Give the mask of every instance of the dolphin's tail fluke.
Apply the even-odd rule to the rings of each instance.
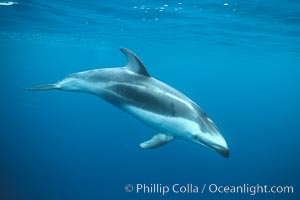
[[[55,89],[59,89],[59,86],[56,84],[47,84],[45,85],[41,85],[28,88],[25,88],[26,90],[37,91],[50,90]]]

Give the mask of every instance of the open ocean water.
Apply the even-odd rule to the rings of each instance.
[[[151,0],[71,1],[19,0],[15,2],[0,2],[0,190],[0,200],[89,200],[114,199],[300,199],[300,46],[300,0],[205,0],[193,1],[167,0],[163,1]],[[57,91],[34,92],[26,91],[25,87],[56,82],[71,73],[98,68],[125,66],[126,60],[119,50],[120,46],[129,48],[139,56],[152,76],[180,90],[200,105],[215,122],[227,141],[230,151],[230,158],[224,158],[204,147],[181,140],[176,140],[158,149],[146,150],[140,148],[139,143],[148,139],[156,132],[121,110],[94,96],[78,93],[69,93]],[[240,186],[245,188],[244,192],[235,193],[232,188]],[[180,184],[175,190],[182,186],[182,192],[171,191],[174,184]],[[133,192],[125,192],[126,184],[132,184]],[[137,191],[138,184],[144,184],[149,188]],[[268,192],[256,188],[266,185]],[[166,195],[161,192],[163,188],[170,188]],[[198,191],[188,191],[190,186]],[[273,192],[269,191],[272,186],[276,186]],[[226,192],[226,185],[232,190]]]

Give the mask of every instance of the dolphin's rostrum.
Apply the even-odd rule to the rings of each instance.
[[[72,74],[54,84],[50,84],[33,87],[26,89],[38,91],[55,89],[65,91],[90,93],[97,96],[116,106],[140,120],[157,131],[158,133],[149,140],[140,144],[142,148],[150,149],[159,147],[177,138],[195,142],[216,151],[225,157],[229,157],[229,150],[226,142],[214,123],[199,106],[179,91],[168,85],[150,76],[150,75],[141,61],[134,53],[125,48],[121,48],[121,52],[127,57],[128,64],[124,67],[96,69]]]

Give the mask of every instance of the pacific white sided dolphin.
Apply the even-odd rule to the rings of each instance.
[[[219,153],[225,157],[229,157],[229,150],[225,140],[214,123],[208,116],[199,106],[186,96],[172,87],[150,76],[150,75],[141,61],[134,53],[125,48],[120,48],[121,52],[126,56],[128,63],[123,67],[98,69],[80,72],[72,74],[54,84],[42,85],[25,89],[37,91],[55,89],[64,91],[89,93],[95,95],[116,106],[140,120],[157,131],[158,133],[149,140],[140,144],[140,147],[148,149],[159,147],[175,139],[184,139],[202,145]]]

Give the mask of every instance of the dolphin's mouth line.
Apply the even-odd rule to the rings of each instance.
[[[198,144],[200,144],[205,147],[220,154],[225,157],[229,157],[229,150],[227,146],[225,147],[221,145],[211,143],[210,141],[206,140],[192,140]]]
[[[229,150],[229,149],[219,145],[211,145],[210,147],[208,146],[210,148],[215,151],[219,153],[223,156],[225,157],[229,157],[229,153],[230,155]]]

